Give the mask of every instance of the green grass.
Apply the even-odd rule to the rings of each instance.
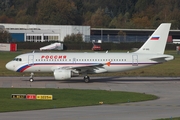
[[[178,118],[169,118],[157,119],[158,120],[180,120],[180,117],[176,117]]]
[[[1,63],[0,68],[0,76],[14,75],[12,74],[14,73],[10,71],[5,68],[6,63],[11,60],[16,56],[22,53],[20,52],[0,52],[0,65]]]
[[[176,58],[174,60],[161,64],[160,64],[153,66],[148,67],[135,70],[123,72],[99,74],[90,75],[93,76],[153,76],[157,77],[164,76],[162,77],[169,76],[175,77],[180,76],[180,55],[177,55],[176,51],[175,50],[173,51],[167,51],[164,53],[172,55]],[[9,61],[11,60],[16,56],[23,53],[29,52],[30,51],[20,50],[22,51],[14,52],[0,52],[0,64],[1,62],[0,69],[0,76],[29,76],[29,73],[19,73],[7,70],[5,67],[5,64]],[[52,76],[52,73],[35,73],[35,76]],[[77,50],[76,52],[78,52]]]
[[[103,102],[105,104],[110,104],[125,103],[129,101],[132,102],[142,101],[149,100],[157,99],[157,97],[153,95],[144,94],[140,93],[124,92],[113,91],[97,90],[85,90],[65,89],[41,89],[21,88],[0,88],[0,112],[18,111],[29,110],[45,109],[62,108],[68,107],[83,106],[97,105],[100,103],[98,102]],[[49,94],[53,95],[53,100],[35,100],[15,99],[11,99],[11,94]]]

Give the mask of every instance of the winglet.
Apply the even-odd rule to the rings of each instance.
[[[110,66],[111,62],[112,61],[110,61],[105,64],[108,66]]]

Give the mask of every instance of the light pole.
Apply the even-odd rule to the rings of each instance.
[[[103,42],[103,31],[101,27],[101,39]]]

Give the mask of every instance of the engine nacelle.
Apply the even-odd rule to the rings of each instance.
[[[54,71],[54,76],[55,80],[67,80],[72,78],[70,77],[76,77],[80,75],[77,73],[72,72],[71,70],[58,69]]]
[[[54,76],[55,80],[66,80],[71,79],[71,70],[66,70],[58,69],[54,71]]]

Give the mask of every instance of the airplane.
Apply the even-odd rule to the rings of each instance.
[[[29,79],[30,83],[34,81],[33,75],[37,72],[53,72],[55,80],[67,80],[80,75],[84,75],[84,80],[87,84],[90,80],[89,74],[103,73],[114,72],[119,72],[137,69],[166,62],[174,59],[174,56],[165,54],[164,53],[167,40],[171,24],[172,23],[163,23],[159,25],[159,26],[142,46],[141,48],[134,52],[123,53],[115,52],[107,52],[101,53],[103,52],[95,53],[83,53],[51,52],[53,53],[47,52],[35,52],[22,54],[16,57],[11,61],[6,64],[6,68],[13,71],[18,72],[30,72],[31,74]]]

